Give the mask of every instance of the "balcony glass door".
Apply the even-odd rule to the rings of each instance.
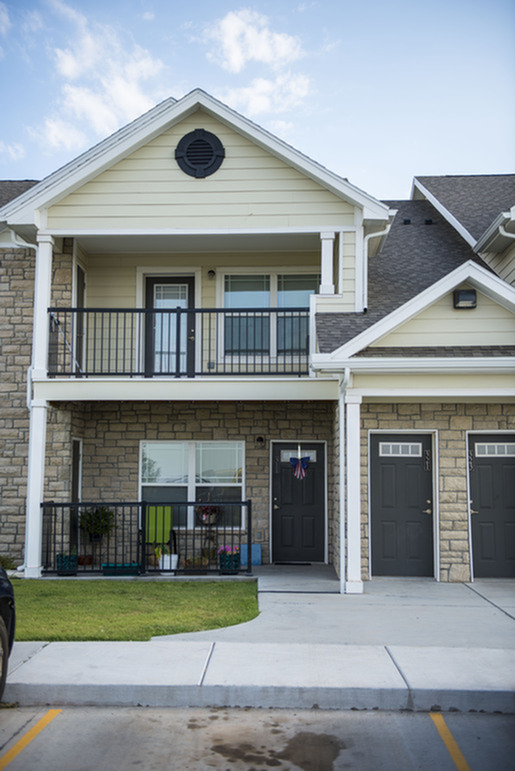
[[[146,339],[145,374],[149,376],[161,374],[180,376],[194,374],[195,341],[195,314],[185,312],[194,308],[194,278],[146,278],[146,309],[150,312],[146,313]]]

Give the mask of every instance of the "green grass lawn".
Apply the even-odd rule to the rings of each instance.
[[[13,581],[16,606],[16,641],[148,640],[153,636],[204,630],[239,624],[250,620],[258,615],[256,582],[152,582],[87,580],[67,581],[23,580]]]

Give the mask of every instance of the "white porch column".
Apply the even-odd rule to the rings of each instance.
[[[32,354],[32,374],[34,378],[47,377],[47,363],[49,332],[48,307],[50,306],[51,292],[53,241],[50,235],[38,235],[38,248],[36,254],[34,305],[33,345]]]
[[[26,520],[25,551],[25,578],[37,578],[41,577],[42,561],[42,513],[40,505],[43,499],[47,416],[47,402],[42,400],[35,400],[31,402],[30,413],[30,424],[27,485]]]
[[[347,572],[346,593],[363,593],[363,584],[361,576],[361,505],[360,482],[360,406],[362,397],[347,391],[345,395],[346,409],[346,450],[347,472],[347,505],[346,509],[347,521]]]
[[[323,232],[320,234],[321,240],[321,282],[319,292],[321,294],[334,294],[335,290],[334,281],[334,244],[335,232]]]
[[[338,422],[339,444],[339,543],[340,557],[339,561],[340,593],[346,593],[346,556],[345,552],[346,546],[345,539],[346,517],[345,480],[345,384],[342,377],[340,378],[338,404]]]
[[[42,561],[42,513],[40,504],[43,500],[47,417],[47,402],[43,400],[33,400],[29,393],[30,418],[27,481],[25,554],[25,575],[28,579],[41,577]],[[52,236],[38,234],[38,248],[36,252],[36,263],[34,297],[32,363],[31,367],[33,379],[46,377],[49,333],[48,308],[50,304],[51,291],[53,241]]]

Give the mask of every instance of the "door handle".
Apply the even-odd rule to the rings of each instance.
[[[188,338],[189,341],[194,341],[195,339],[195,337],[193,336],[191,336],[189,337]]]
[[[479,511],[471,509],[470,508],[470,513],[473,514],[479,514]]]
[[[424,510],[423,509],[422,513],[431,514],[432,514],[432,509],[428,508]]]
[[[280,509],[280,506],[276,504],[274,504],[273,507],[274,510],[276,510]]]

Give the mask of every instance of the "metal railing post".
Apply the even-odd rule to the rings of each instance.
[[[247,570],[246,575],[251,576],[252,574],[252,555],[251,551],[252,547],[252,503],[250,499],[247,502]]]
[[[140,569],[142,574],[146,573],[146,535],[147,523],[146,519],[147,515],[147,505],[145,501],[142,501],[140,505],[141,505],[141,542],[140,549],[141,547]]]

